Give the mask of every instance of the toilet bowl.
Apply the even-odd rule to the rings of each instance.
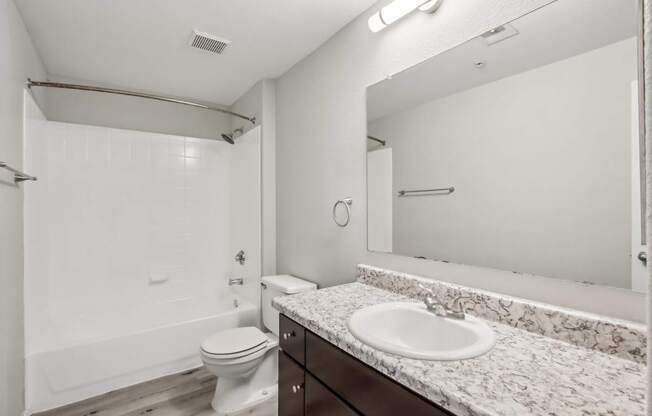
[[[256,327],[244,327],[222,331],[210,337],[202,344],[200,352],[203,363],[210,372],[218,377],[217,387],[212,402],[212,406],[219,416],[233,416],[241,414],[247,410],[264,402],[276,400],[276,377],[278,342],[278,338],[272,333],[265,334]]]
[[[278,313],[271,305],[273,297],[292,294],[316,289],[316,285],[292,276],[282,275],[280,276],[267,276],[262,278],[262,312],[264,326],[271,331],[266,333],[255,327],[234,328],[218,332],[207,338],[202,344],[200,350],[201,359],[207,369],[218,378],[216,389],[212,402],[212,406],[218,416],[234,416],[246,414],[253,408],[267,402],[275,403],[278,395]]]

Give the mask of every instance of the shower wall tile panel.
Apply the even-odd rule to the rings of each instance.
[[[233,230],[231,226],[233,179],[233,147],[221,142],[149,133],[53,122],[45,122],[35,127],[26,144],[26,170],[38,176],[40,180],[26,189],[26,290],[28,299],[26,310],[28,354],[81,342],[86,342],[196,318],[215,313],[216,298],[231,293],[225,282],[233,270]]]

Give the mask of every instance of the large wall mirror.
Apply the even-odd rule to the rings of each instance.
[[[368,250],[638,290],[645,290],[647,278],[643,261],[638,258],[645,243],[642,217],[643,135],[640,44],[641,6],[639,0],[558,0],[374,85],[367,89],[368,140],[367,144]]]

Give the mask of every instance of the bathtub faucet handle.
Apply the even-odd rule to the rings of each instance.
[[[229,286],[238,285],[243,285],[244,281],[244,279],[242,278],[229,278],[228,283]]]
[[[245,263],[246,257],[245,259],[245,254],[244,250],[240,250],[236,255],[234,259],[235,261],[241,265],[244,265]]]

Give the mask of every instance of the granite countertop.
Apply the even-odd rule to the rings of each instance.
[[[566,416],[600,415],[605,416],[636,416],[645,414],[646,367],[641,364],[490,321],[484,321],[495,330],[497,337],[496,345],[491,351],[477,358],[458,361],[426,361],[405,358],[379,351],[358,341],[348,330],[347,321],[354,312],[366,306],[387,302],[413,300],[404,296],[360,283],[352,283],[339,286],[273,299],[274,307],[318,335],[398,382],[459,416],[523,416],[527,415]]]

